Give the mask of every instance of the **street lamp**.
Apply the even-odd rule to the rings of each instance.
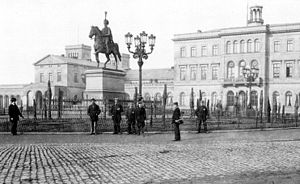
[[[133,35],[132,34],[128,32],[125,36],[125,41],[127,45],[128,51],[133,54],[133,58],[136,59],[138,59],[139,73],[139,99],[143,98],[142,97],[142,71],[143,59],[148,59],[148,55],[152,53],[154,48],[155,42],[156,37],[152,34],[148,37],[147,33],[144,31],[139,35],[135,36],[134,39],[135,50],[134,52],[130,50],[131,45],[132,43],[132,39]],[[149,42],[150,52],[146,52],[145,45],[146,47],[147,41]]]
[[[253,82],[257,79],[259,71],[259,69],[255,67],[250,67],[252,68],[246,67],[244,67],[242,73],[243,71],[243,75],[246,80],[249,84],[249,109],[253,108],[252,107],[251,100],[251,92],[252,82]]]

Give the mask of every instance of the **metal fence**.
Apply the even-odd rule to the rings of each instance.
[[[25,119],[20,121],[19,126],[19,131],[74,131],[85,132],[89,131],[89,118],[87,114],[87,109],[90,104],[90,100],[63,100],[60,102],[56,100],[52,100],[50,105],[45,103],[42,108],[30,107],[23,110],[23,114]],[[247,129],[252,128],[285,127],[298,127],[298,115],[294,114],[266,114],[256,110],[254,110],[249,113],[242,111],[230,111],[226,110],[218,111],[211,108],[209,111],[208,125],[210,130],[227,129]],[[146,125],[146,131],[168,131],[173,129],[171,122],[172,112],[172,106],[164,105],[162,101],[144,101],[144,105],[146,109],[147,118]],[[98,124],[98,131],[112,131],[113,127],[113,123],[109,111],[114,102],[112,99],[99,99],[95,102],[100,106],[101,112]],[[197,120],[193,109],[182,109],[182,115],[185,123],[181,126],[183,130],[197,130]],[[9,131],[11,127],[7,113],[0,115],[0,131]],[[136,104],[136,101],[132,100],[119,100],[119,102],[123,107],[125,113],[130,103]],[[124,113],[123,114],[121,125],[122,131],[126,131],[127,124]]]

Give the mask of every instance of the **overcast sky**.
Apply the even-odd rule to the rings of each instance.
[[[119,44],[120,52],[124,53],[128,53],[124,39],[124,36],[128,31],[135,35],[143,31],[154,34],[157,39],[154,51],[145,62],[143,68],[170,68],[173,64],[173,44],[172,39],[174,34],[195,32],[202,29],[202,31],[221,28],[246,26],[246,19],[247,3],[250,6],[255,4],[263,6],[263,18],[266,24],[289,23],[300,22],[299,9],[300,11],[300,0],[294,0],[185,0],[69,0],[0,0],[0,60],[1,64],[0,75],[0,84],[20,84],[33,82],[34,78],[34,72],[33,63],[49,54],[55,54],[59,55],[64,54],[65,45],[76,44],[86,44],[92,46],[94,42],[88,38],[91,24],[103,28],[104,12],[108,12],[107,18],[110,22],[110,26],[113,33],[114,41]],[[131,68],[136,69],[137,65],[136,60],[131,58]],[[91,60],[96,60],[93,56]],[[104,61],[103,56],[100,60]]]

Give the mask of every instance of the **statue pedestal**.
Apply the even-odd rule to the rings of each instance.
[[[86,70],[85,72],[86,84],[86,88],[84,92],[84,98],[87,99],[95,98],[96,99],[103,99],[124,98],[125,96],[124,88],[125,78],[126,73],[124,71],[120,70],[116,70],[105,68],[98,68],[100,69]]]

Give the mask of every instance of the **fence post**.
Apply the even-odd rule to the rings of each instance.
[[[107,102],[106,98],[103,98],[104,106],[104,112],[103,119],[106,120],[106,116],[107,106]]]
[[[153,116],[152,118],[153,114],[153,102],[151,99],[150,112],[150,127],[152,127],[153,123]]]
[[[164,111],[166,111],[166,107],[167,93],[167,84],[164,84],[163,99],[163,114],[162,115],[163,127],[166,128],[166,124],[165,117],[166,112]]]
[[[34,114],[34,119],[37,119],[37,113],[36,110],[37,112],[36,101],[34,98],[33,100]]]

